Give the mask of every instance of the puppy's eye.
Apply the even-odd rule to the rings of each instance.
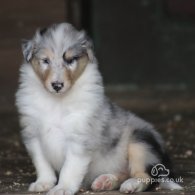
[[[75,56],[67,59],[64,57],[65,62],[69,65],[71,65],[71,64],[79,59],[79,56]]]
[[[66,59],[66,61],[68,64],[72,64],[76,59],[77,58],[69,58],[71,59]]]
[[[45,64],[50,64],[50,60],[48,58],[44,58],[43,60],[42,58],[42,62]]]

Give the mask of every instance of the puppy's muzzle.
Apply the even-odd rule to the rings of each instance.
[[[64,86],[64,83],[60,82],[55,81],[57,82],[52,82],[51,84],[53,89],[58,93]]]

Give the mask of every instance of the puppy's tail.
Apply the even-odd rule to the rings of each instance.
[[[159,187],[162,189],[173,190],[183,190],[183,188],[182,186],[178,184],[178,182],[182,182],[181,178],[176,178],[174,170],[172,166],[171,160],[170,160],[169,156],[165,153],[164,152],[163,157],[162,163],[160,168],[159,166],[160,171],[158,172],[161,174],[165,174],[164,176],[160,177],[161,179],[159,183]],[[163,166],[165,167],[162,167]]]
[[[167,182],[160,182],[160,184],[159,184],[161,189],[176,190],[183,190],[183,187],[177,183],[171,180]]]
[[[153,178],[157,178],[159,182],[159,186],[161,189],[174,190],[183,190],[183,187],[177,183],[182,182],[183,178],[179,177],[180,178],[176,178],[172,164],[170,159],[166,152],[163,152],[162,150],[161,157],[161,163],[157,164],[154,166],[152,168],[150,172],[150,173]]]

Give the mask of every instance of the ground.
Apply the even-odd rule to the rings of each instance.
[[[182,89],[174,90],[167,88],[166,89],[152,88],[141,89],[127,88],[108,87],[107,93],[111,99],[112,99],[120,105],[153,123],[158,130],[163,136],[166,142],[167,149],[172,159],[177,177],[181,177],[183,180],[180,185],[184,186],[184,191],[180,192],[163,191],[155,188],[152,192],[137,193],[140,194],[148,195],[151,194],[155,195],[170,194],[195,194],[195,162],[194,164],[195,156],[195,135],[194,131],[195,127],[195,94],[192,90]],[[22,144],[19,131],[18,116],[14,104],[14,94],[0,95],[0,163],[0,193],[9,194],[31,194],[26,191],[30,182],[35,181],[35,172],[30,160]],[[96,193],[88,191],[86,192],[80,192],[86,194],[95,194],[118,195],[118,191],[112,192],[108,192]]]

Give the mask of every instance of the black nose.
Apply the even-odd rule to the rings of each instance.
[[[53,88],[56,92],[59,92],[64,86],[65,85],[61,82],[52,82],[51,84]]]

